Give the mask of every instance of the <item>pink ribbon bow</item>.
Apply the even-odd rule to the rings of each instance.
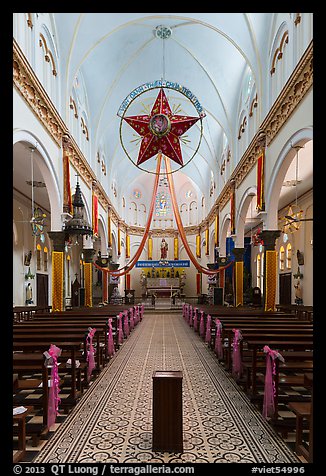
[[[233,352],[232,357],[233,357],[232,368],[232,374],[236,377],[240,377],[242,372],[242,366],[240,348],[240,340],[243,338],[239,329],[231,329],[234,333],[233,344],[232,343],[233,348]]]
[[[275,410],[275,402],[274,402],[276,394],[275,379],[272,377],[276,375],[276,365],[275,361],[277,358],[283,362],[284,362],[284,358],[278,351],[272,350],[269,346],[265,345],[263,349],[264,353],[266,353],[266,369],[264,390],[263,415],[266,418],[270,418],[274,416]]]
[[[87,356],[88,367],[87,372],[88,381],[89,381],[93,370],[95,368],[95,364],[94,353],[95,353],[93,345],[93,338],[96,332],[96,328],[90,328],[89,331],[88,335],[86,340],[87,340],[88,347]]]
[[[215,343],[214,350],[218,358],[218,359],[222,359],[223,357],[222,336],[222,324],[219,319],[217,319],[215,320],[216,330]]]
[[[208,313],[207,317],[206,330],[205,338],[205,342],[209,344],[211,340],[211,317]]]
[[[48,430],[55,423],[58,412],[58,408],[61,401],[59,397],[60,388],[59,387],[60,380],[59,379],[58,368],[58,364],[57,360],[61,353],[61,349],[51,343],[48,353],[52,360],[52,364],[50,386],[48,400],[48,407],[47,422]]]
[[[115,353],[115,350],[114,345],[112,327],[112,318],[109,318],[108,321],[108,329],[109,327],[108,334],[108,354],[111,358]]]

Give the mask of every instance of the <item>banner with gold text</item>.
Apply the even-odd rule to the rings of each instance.
[[[85,306],[90,307],[92,307],[92,263],[84,263],[84,276],[85,296]]]
[[[64,269],[64,253],[60,251],[52,251],[52,308],[53,312],[63,311],[63,291]]]
[[[235,278],[236,282],[235,284],[236,296],[235,303],[236,307],[239,306],[243,305],[243,261],[238,261],[236,262],[235,263]]]
[[[97,195],[93,192],[92,195],[92,221],[93,235],[98,236],[98,199]]]
[[[196,237],[196,255],[199,259],[201,256],[201,237],[199,233]]]
[[[276,250],[266,250],[265,255],[265,311],[275,311],[276,307],[275,306],[276,295],[277,277],[277,254]]]
[[[179,258],[179,242],[178,237],[174,237],[174,260],[178,260]]]
[[[64,189],[64,211],[66,211],[72,215],[73,213],[72,198],[71,194],[70,177],[70,162],[69,157],[68,155],[64,155],[63,160],[63,167]]]
[[[262,151],[257,160],[257,203],[256,207],[258,211],[264,211],[265,209],[264,192],[264,180],[265,156],[264,151]]]
[[[209,255],[209,230],[207,227],[205,230],[205,255]]]

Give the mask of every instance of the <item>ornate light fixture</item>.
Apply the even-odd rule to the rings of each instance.
[[[76,236],[78,239],[78,236],[92,236],[93,232],[92,228],[84,218],[84,208],[85,208],[82,197],[78,179],[78,174],[77,177],[77,182],[74,197],[73,204],[73,214],[72,218],[65,223],[64,230],[69,236]]]
[[[287,233],[288,232],[293,232],[298,230],[301,224],[303,214],[303,210],[298,206],[297,201],[297,185],[302,182],[298,178],[298,157],[299,159],[298,153],[302,146],[290,146],[296,150],[295,178],[295,179],[284,182],[283,186],[288,186],[295,187],[295,204],[290,204],[287,213],[284,218],[283,232]]]

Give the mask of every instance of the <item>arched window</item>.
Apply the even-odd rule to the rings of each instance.
[[[43,268],[45,272],[48,270],[48,248],[45,246],[43,250]]]
[[[279,269],[280,271],[284,271],[285,267],[285,251],[283,246],[281,246],[279,252]]]
[[[290,243],[289,243],[286,248],[286,267],[287,269],[291,269],[292,267],[292,247]]]
[[[36,249],[36,259],[37,263],[36,268],[37,270],[41,270],[41,245],[39,244],[37,244]]]

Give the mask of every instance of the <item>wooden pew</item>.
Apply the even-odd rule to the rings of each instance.
[[[26,450],[26,417],[34,411],[34,407],[29,405],[25,406],[26,410],[25,412],[21,414],[13,415],[13,425],[17,425],[18,443],[18,451],[14,452],[13,459],[13,464],[20,462],[24,458]]]

